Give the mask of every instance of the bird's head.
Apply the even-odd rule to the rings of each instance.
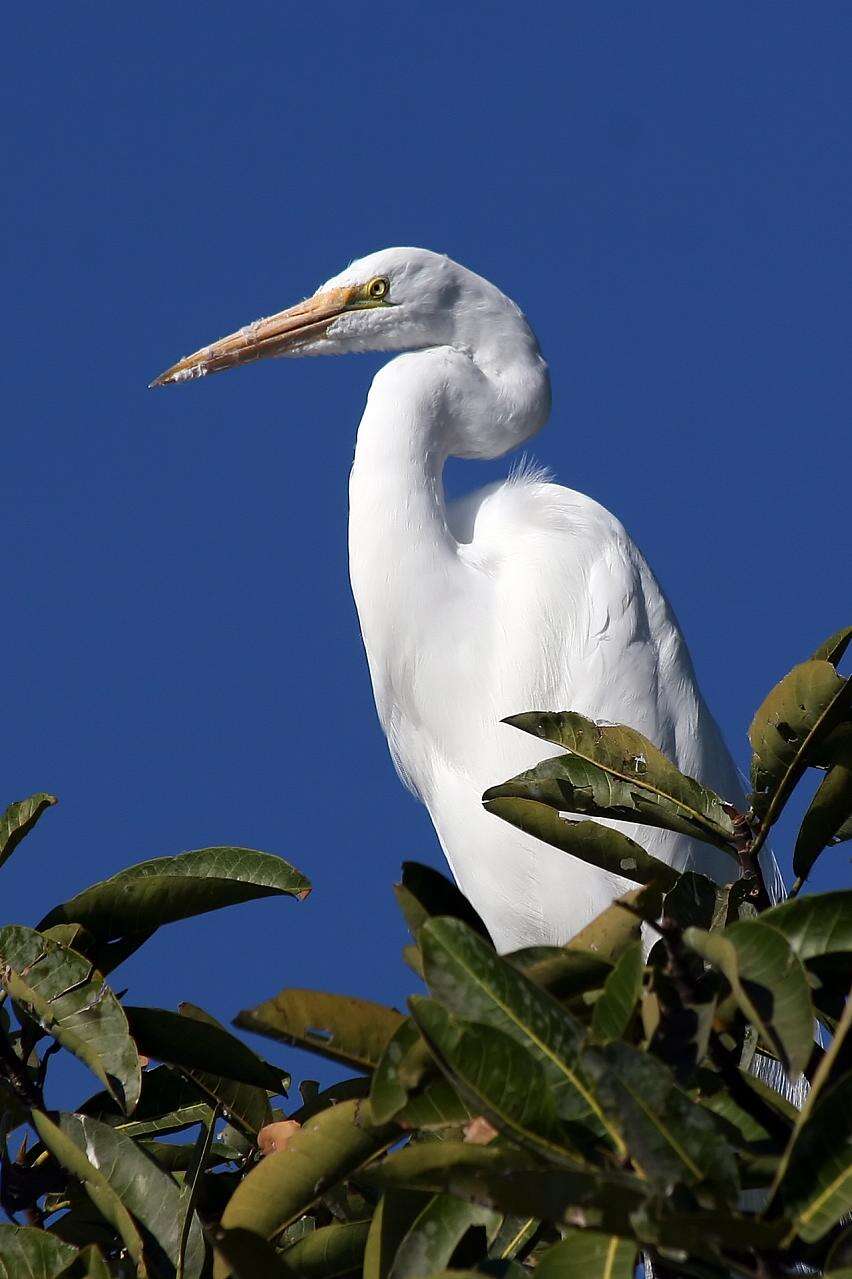
[[[319,287],[312,296],[268,318],[260,319],[178,361],[151,384],[157,386],[185,381],[268,357],[331,354],[373,351],[407,351],[447,345],[466,349],[500,341],[502,333],[517,339],[519,325],[535,347],[535,341],[518,307],[492,284],[445,256],[419,248],[389,248],[361,258]]]

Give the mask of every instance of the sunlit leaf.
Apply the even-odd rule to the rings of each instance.
[[[407,1102],[411,1088],[400,1077],[399,1068],[407,1053],[416,1045],[422,1042],[420,1034],[413,1020],[409,1017],[401,1020],[386,1044],[373,1073],[370,1085],[370,1107],[373,1122],[379,1124],[389,1122]]]
[[[744,920],[731,925],[721,933],[709,933],[691,927],[683,934],[686,944],[724,974],[744,1016],[757,1028],[767,1044],[776,1052],[792,1075],[797,1076],[804,1070],[812,1050],[814,1016],[807,977],[800,960],[782,933],[766,923],[773,912],[768,912],[759,920]]]
[[[240,1182],[221,1217],[224,1229],[243,1228],[269,1239],[306,1212],[332,1187],[361,1168],[397,1138],[400,1130],[389,1126],[372,1128],[358,1114],[358,1102],[344,1101],[312,1117],[293,1138],[285,1150],[268,1155]],[[216,1279],[223,1279],[227,1271],[218,1260],[215,1270]]]
[[[852,950],[852,891],[847,890],[817,894],[786,901],[761,915],[761,922],[781,932],[798,956],[803,962],[829,954],[843,954]]]
[[[127,1019],[121,1005],[102,977],[83,956],[34,930],[20,925],[10,925],[0,929],[0,982],[14,1000],[22,1004],[43,1029],[87,1065],[128,1113],[132,1112],[140,1094],[141,1076],[138,1055],[129,1031]]]
[[[592,821],[577,821],[563,816],[553,807],[530,799],[498,797],[485,802],[484,807],[490,812],[522,830],[589,864],[637,883],[644,884],[656,881],[665,886],[672,886],[677,882],[678,872],[671,866],[650,854],[637,843],[618,830]]]
[[[24,800],[11,803],[0,816],[0,867],[6,862],[22,839],[30,832],[46,809],[58,802],[55,796],[45,793],[37,793]]]
[[[752,793],[750,800],[752,810],[760,820],[760,831],[765,832],[777,817],[808,764],[815,762],[815,753],[821,742],[845,715],[852,700],[852,684],[840,677],[829,660],[811,660],[795,667],[773,688],[756,713],[749,730],[749,738],[754,752],[751,768]]]
[[[0,1224],[0,1279],[56,1279],[77,1255],[77,1249],[52,1235],[35,1227],[6,1224]]]
[[[117,1231],[135,1265],[138,1279],[147,1279],[148,1272],[144,1260],[141,1236],[129,1212],[105,1176],[87,1157],[72,1138],[41,1111],[33,1110],[32,1121],[43,1143],[63,1168],[80,1180],[96,1208]]]
[[[121,1132],[91,1118],[70,1114],[62,1114],[58,1123],[62,1133],[73,1141],[83,1155],[96,1167],[125,1207],[149,1230],[173,1264],[177,1264],[183,1215],[180,1191],[175,1181],[141,1150],[138,1144]],[[203,1268],[205,1251],[201,1228],[196,1219],[191,1226],[185,1268],[186,1279],[198,1279]]]
[[[633,1279],[637,1251],[636,1244],[630,1240],[585,1230],[568,1229],[561,1241],[547,1250],[540,1259],[536,1267],[536,1279],[597,1279]]]
[[[94,885],[50,911],[41,924],[45,927],[64,922],[80,922],[98,939],[108,939],[149,929],[241,902],[281,894],[304,899],[312,889],[309,881],[285,860],[272,854],[236,847],[210,847],[173,856],[160,857],[134,865]]]
[[[341,1276],[361,1273],[370,1222],[365,1220],[328,1225],[311,1232],[279,1254],[281,1264],[285,1273],[301,1279],[337,1279]]]
[[[641,992],[644,967],[641,942],[635,942],[622,954],[606,980],[601,996],[594,1005],[592,1024],[593,1035],[600,1043],[622,1038],[639,1000]]]
[[[640,733],[628,727],[600,725],[575,712],[530,712],[510,717],[505,722],[566,749],[570,753],[550,759],[503,784],[487,790],[483,799],[515,798],[533,800],[574,813],[642,823],[684,833],[712,843],[732,854],[736,834],[729,808],[723,799],[694,779],[682,774],[662,752]]]
[[[836,666],[843,657],[852,638],[852,626],[842,628],[834,633],[823,642],[812,655],[811,660],[818,661],[822,660],[827,661]]]
[[[449,1262],[456,1248],[468,1230],[474,1226],[497,1228],[498,1217],[492,1210],[466,1202],[446,1194],[436,1194],[428,1200],[399,1243],[390,1271],[390,1279],[417,1279],[443,1269]]]
[[[394,1009],[368,1000],[301,989],[288,988],[258,1006],[241,1012],[235,1020],[236,1026],[291,1045],[308,1049],[318,1054],[360,1070],[371,1070],[376,1066],[387,1044],[405,1018]]]
[[[650,885],[643,888],[629,891],[618,898],[580,930],[567,945],[567,949],[591,953],[600,959],[613,962],[641,936],[641,919],[659,919],[662,907],[662,893],[658,885]]]

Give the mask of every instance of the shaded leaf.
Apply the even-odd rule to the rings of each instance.
[[[94,1119],[71,1114],[62,1114],[59,1126],[63,1134],[72,1140],[81,1152],[100,1172],[122,1203],[151,1233],[173,1264],[177,1264],[183,1215],[181,1194],[175,1181],[141,1150],[137,1143],[122,1133]],[[200,1225],[195,1221],[190,1230],[184,1275],[188,1279],[199,1279],[204,1262],[205,1248]]]
[[[442,1269],[448,1264],[457,1246],[471,1226],[497,1227],[497,1216],[492,1210],[468,1203],[446,1194],[436,1194],[429,1199],[399,1243],[390,1271],[390,1279],[416,1279]]]
[[[387,1279],[399,1245],[411,1225],[431,1197],[429,1193],[404,1189],[390,1189],[382,1195],[376,1208],[370,1225],[363,1263],[363,1279]]]
[[[310,1209],[332,1186],[361,1168],[398,1137],[400,1130],[390,1126],[371,1128],[358,1116],[358,1102],[344,1101],[310,1118],[285,1149],[267,1156],[240,1182],[223,1213],[222,1224],[225,1229],[244,1228],[269,1239]],[[219,1279],[228,1272],[218,1262],[214,1274]]]
[[[600,1101],[613,1121],[617,1123],[632,1158],[652,1183],[664,1189],[680,1183],[690,1185],[706,1182],[728,1196],[735,1194],[738,1184],[736,1161],[715,1120],[681,1091],[667,1067],[651,1055],[622,1042],[614,1042],[603,1047],[588,1050],[585,1059]]]
[[[489,1248],[489,1257],[498,1260],[517,1258],[526,1254],[534,1240],[541,1224],[538,1217],[508,1213],[503,1216],[498,1230]]]
[[[32,1110],[32,1121],[43,1143],[64,1169],[81,1181],[93,1204],[108,1222],[115,1227],[135,1265],[138,1279],[146,1279],[148,1274],[143,1255],[141,1236],[129,1212],[105,1176],[86,1156],[78,1147],[74,1140],[41,1111]]]
[[[710,930],[720,905],[720,899],[724,891],[705,875],[686,870],[681,876],[675,887],[666,894],[663,905],[663,915],[676,921],[681,928],[695,926]]]
[[[767,924],[771,912],[767,912],[758,920],[739,921],[720,933],[711,934],[695,928],[686,929],[684,943],[723,973],[743,1014],[759,1031],[764,1040],[781,1059],[785,1067],[794,1076],[801,1075],[812,1051],[814,1017],[807,977],[799,959],[781,932]]]
[[[547,1250],[540,1259],[535,1270],[537,1279],[596,1279],[633,1279],[637,1251],[636,1244],[631,1240],[585,1230],[569,1229],[561,1241]]]
[[[432,1132],[460,1126],[469,1122],[473,1116],[470,1108],[459,1095],[448,1079],[440,1075],[430,1080],[424,1088],[411,1096],[406,1104],[396,1115],[394,1120],[401,1128]]]
[[[46,809],[58,802],[55,796],[45,793],[37,793],[24,800],[11,803],[0,816],[0,867],[6,862],[22,839],[30,832]]]
[[[799,882],[806,878],[820,853],[827,847],[852,838],[852,825],[849,820],[852,815],[852,769],[841,763],[836,763],[822,780],[803,819],[793,854],[793,868]]]
[[[751,766],[752,793],[750,800],[752,810],[760,820],[758,839],[771,826],[808,764],[814,762],[815,752],[820,743],[844,716],[850,704],[852,686],[840,677],[829,661],[811,660],[795,667],[773,688],[756,713],[749,730],[749,737],[754,753]]]
[[[188,1070],[209,1072],[237,1082],[249,1084],[275,1092],[284,1092],[289,1079],[285,1072],[261,1059],[245,1044],[217,1023],[198,1023],[190,1017],[164,1009],[125,1006],[132,1033],[142,1053],[159,1061]]]
[[[843,954],[852,950],[852,890],[816,894],[786,901],[761,915],[761,922],[781,932],[802,962],[829,954]]]
[[[793,1225],[793,1231],[807,1241],[819,1240],[843,1215],[852,1211],[852,1073],[820,1096],[804,1123],[797,1131],[790,1151],[785,1175],[776,1193],[776,1201]]]
[[[74,1261],[62,1275],[68,1279],[112,1279],[112,1273],[102,1251],[94,1244],[89,1244],[80,1251]]]
[[[52,1235],[35,1227],[6,1224],[0,1224],[0,1279],[56,1279],[77,1255],[77,1249]]]
[[[655,920],[659,918],[662,906],[662,893],[658,886],[650,885],[640,889],[631,890],[618,898],[575,935],[567,945],[567,949],[589,952],[603,960],[614,961],[630,946],[641,937],[641,922],[639,917]]]
[[[433,919],[423,926],[420,936],[426,978],[430,991],[456,1014],[506,1034],[526,1048],[552,1092],[557,1112],[563,1119],[576,1119],[593,1112],[602,1122],[606,1122],[578,1063],[584,1040],[583,1026],[549,995],[500,957],[459,920]]]
[[[371,1070],[376,1066],[387,1044],[405,1018],[394,1009],[368,1000],[301,989],[288,988],[261,1004],[238,1015],[234,1024],[242,1028],[291,1045],[308,1049],[318,1054],[360,1070]]]
[[[490,940],[487,928],[475,909],[454,883],[432,867],[412,861],[405,861],[402,867],[402,883],[396,887],[395,891],[409,927],[415,937],[426,919],[436,916],[449,916],[463,920],[468,926],[485,938]]]
[[[10,925],[0,929],[0,982],[14,1000],[23,1005],[43,1029],[87,1065],[122,1106],[130,1113],[137,1103],[141,1086],[140,1064],[122,1006],[102,977],[83,956],[34,930],[20,925]]]
[[[629,1023],[640,997],[644,967],[641,942],[635,942],[622,954],[606,980],[601,996],[594,1005],[592,1024],[593,1035],[601,1043],[621,1038]]]
[[[142,862],[94,885],[50,911],[41,924],[45,927],[64,922],[82,923],[95,937],[103,940],[141,931],[241,902],[281,894],[304,899],[312,889],[309,880],[283,859],[272,854],[236,847],[212,847]]]
[[[96,1118],[130,1137],[140,1137],[156,1133],[165,1134],[176,1132],[194,1124],[207,1122],[212,1111],[206,1098],[192,1082],[170,1067],[162,1066],[143,1071],[141,1095],[131,1119],[124,1115],[106,1092],[96,1094],[79,1107],[79,1113]]]
[[[530,799],[497,797],[483,803],[487,810],[520,829],[587,863],[637,883],[644,884],[656,881],[667,887],[675,884],[679,876],[678,871],[652,855],[622,832],[594,821],[578,821],[564,817],[553,807]]]
[[[236,1080],[208,1070],[186,1069],[192,1080],[203,1092],[222,1106],[229,1119],[234,1123],[254,1142],[260,1129],[271,1122],[272,1115],[265,1087]],[[180,1005],[180,1015],[191,1022],[194,1029],[199,1027],[218,1031],[223,1035],[228,1035],[227,1030],[212,1016],[194,1005],[185,1002]],[[285,1085],[279,1083],[275,1091],[281,1091]],[[254,1061],[266,1066],[256,1057]]]
[[[639,732],[625,726],[600,725],[575,712],[530,712],[510,717],[505,722],[532,735],[563,747],[571,753],[550,759],[485,793],[484,799],[515,798],[535,800],[560,810],[656,826],[694,836],[732,853],[735,831],[729,808],[720,797],[694,779],[682,774],[666,756]]]
[[[411,1088],[400,1077],[400,1067],[407,1053],[414,1047],[422,1042],[420,1033],[411,1017],[402,1019],[386,1044],[372,1076],[370,1087],[370,1105],[372,1121],[377,1124],[388,1123],[407,1102]]]
[[[292,1273],[284,1267],[276,1250],[267,1240],[244,1228],[226,1229],[215,1223],[209,1228],[208,1233],[212,1241],[221,1275],[238,1279],[284,1279]]]
[[[339,1276],[361,1273],[365,1247],[370,1226],[370,1221],[357,1221],[320,1227],[294,1243],[279,1255],[285,1273],[305,1279],[335,1279]]]

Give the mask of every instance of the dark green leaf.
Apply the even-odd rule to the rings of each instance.
[[[395,1115],[394,1120],[401,1128],[430,1132],[436,1132],[466,1124],[473,1118],[470,1108],[459,1095],[448,1079],[440,1075],[431,1079],[423,1089],[411,1096],[405,1106]]]
[[[536,1266],[536,1279],[632,1279],[636,1262],[637,1246],[631,1240],[585,1230],[569,1229],[561,1241],[546,1251]]]
[[[510,1035],[486,1025],[465,1021],[452,1015],[438,1001],[413,996],[409,1002],[414,1017],[436,1060],[469,1105],[522,1145],[563,1165],[576,1166],[579,1157],[566,1147],[561,1137],[553,1090],[548,1085],[541,1064]]]
[[[142,862],[90,887],[68,901],[54,908],[42,922],[42,927],[64,922],[82,923],[96,938],[104,940],[152,928],[241,902],[282,894],[304,899],[311,890],[310,882],[281,857],[254,850],[234,847],[212,847]]]
[[[446,1194],[435,1194],[425,1205],[400,1242],[390,1270],[390,1279],[417,1279],[443,1269],[449,1262],[460,1240],[472,1226],[496,1227],[498,1219],[492,1210],[468,1203]]]
[[[592,1024],[593,1035],[600,1043],[622,1038],[640,998],[644,968],[641,942],[634,942],[621,956],[607,979],[600,997],[594,1005]]]
[[[130,1137],[173,1133],[192,1125],[209,1121],[211,1109],[206,1097],[192,1082],[170,1067],[161,1066],[143,1072],[141,1096],[131,1119],[124,1116],[106,1091],[96,1094],[79,1108],[79,1113],[96,1118]]]
[[[574,1120],[592,1112],[605,1124],[601,1111],[578,1063],[585,1034],[580,1023],[556,1003],[554,999],[499,956],[459,920],[432,919],[422,928],[420,936],[427,983],[433,994],[457,1014],[510,1036],[526,1049],[532,1062],[537,1063],[552,1094],[559,1117]]]
[[[838,762],[828,772],[821,782],[804,817],[795,846],[793,858],[793,868],[799,882],[807,877],[815,861],[824,848],[841,842],[852,837],[852,824],[844,834],[852,812],[852,769]]]
[[[397,895],[409,926],[415,936],[427,918],[437,916],[449,916],[463,920],[471,928],[485,938],[490,940],[486,926],[469,901],[452,882],[434,868],[412,861],[405,861],[402,867],[402,883],[398,887]]]
[[[44,793],[37,793],[24,800],[11,803],[0,816],[0,867],[6,862],[22,839],[30,832],[44,811],[58,802],[55,796]]]
[[[587,863],[633,882],[644,884],[656,881],[665,886],[672,886],[677,882],[678,872],[672,867],[653,856],[622,832],[594,821],[578,821],[564,817],[553,807],[530,799],[498,797],[485,802],[485,808],[505,821]]]
[[[648,1180],[664,1189],[680,1183],[691,1185],[705,1181],[726,1195],[734,1195],[738,1186],[736,1162],[725,1139],[713,1118],[681,1092],[667,1067],[651,1055],[622,1042],[614,1042],[601,1048],[588,1050],[584,1060],[593,1079],[600,1102],[617,1125],[634,1162],[642,1169]]]
[[[401,1021],[386,1044],[372,1076],[370,1087],[370,1105],[372,1121],[377,1124],[388,1123],[407,1102],[411,1088],[400,1079],[399,1068],[407,1053],[416,1045],[422,1042],[418,1029],[409,1016]]]
[[[692,925],[710,930],[720,904],[721,889],[707,876],[686,870],[681,876],[676,886],[665,895],[662,914],[676,921],[682,929]]]
[[[370,1227],[364,1255],[363,1279],[388,1279],[396,1252],[407,1231],[431,1197],[430,1193],[403,1189],[389,1189],[381,1198],[375,1210]]]
[[[575,949],[570,945],[566,947],[538,946],[525,948],[503,956],[504,960],[521,971],[531,981],[547,990],[555,999],[567,1001],[588,991],[602,987],[612,967],[608,959],[587,951]],[[618,914],[629,922],[630,918],[621,910]]]
[[[60,1164],[64,1168],[82,1183],[93,1204],[108,1222],[115,1227],[136,1267],[137,1279],[147,1279],[148,1272],[144,1260],[141,1236],[129,1212],[105,1176],[87,1157],[72,1138],[43,1113],[33,1109],[32,1121],[43,1143]]]
[[[0,1224],[0,1279],[57,1279],[77,1254],[78,1249],[35,1227]]]
[[[786,1216],[793,1224],[794,1232],[807,1241],[819,1240],[843,1215],[852,1211],[852,1073],[820,1096],[803,1124],[797,1129],[787,1163],[785,1175],[778,1188],[776,1197]]]
[[[102,977],[83,956],[32,929],[17,925],[0,928],[0,962],[4,967],[0,980],[13,999],[22,1004],[43,1029],[87,1065],[129,1114],[137,1103],[141,1085],[140,1065],[125,1014],[119,1002]]]
[[[815,762],[815,753],[821,742],[846,714],[852,695],[852,684],[840,678],[830,661],[812,660],[794,667],[771,691],[757,712],[748,732],[754,754],[751,767],[753,793],[750,798],[752,810],[760,820],[758,838],[763,837],[777,817],[808,764]]]
[[[657,885],[649,885],[643,888],[631,890],[619,897],[572,938],[566,949],[592,953],[600,959],[613,962],[631,945],[641,937],[641,919],[654,920],[659,918],[662,907],[662,893]]]
[[[807,977],[798,957],[781,932],[768,924],[772,912],[767,912],[758,920],[744,920],[731,925],[721,933],[709,933],[693,928],[687,929],[683,937],[687,945],[724,974],[744,1016],[756,1027],[767,1044],[781,1059],[786,1069],[794,1076],[801,1075],[812,1051],[814,1017]]]
[[[101,1250],[94,1244],[90,1244],[79,1251],[75,1259],[63,1273],[63,1279],[112,1279],[112,1272]]]
[[[229,1275],[236,1279],[287,1279],[291,1272],[284,1267],[276,1250],[269,1242],[251,1231],[243,1228],[225,1229],[215,1224],[210,1227],[208,1232],[214,1246],[219,1273],[224,1276]]]
[[[224,1229],[245,1228],[264,1238],[272,1237],[305,1213],[332,1187],[361,1168],[398,1137],[400,1131],[394,1127],[371,1128],[358,1113],[358,1102],[344,1101],[315,1115],[294,1136],[286,1149],[266,1156],[238,1185],[222,1216]],[[228,1271],[218,1262],[215,1271],[216,1279],[222,1279]]]
[[[844,627],[837,631],[821,644],[813,654],[811,660],[816,661],[827,661],[836,666],[842,658],[852,638],[852,627]]]
[[[149,1230],[173,1264],[177,1263],[183,1213],[180,1192],[174,1180],[145,1155],[136,1142],[122,1133],[91,1118],[63,1113],[59,1125],[64,1135],[71,1139],[83,1155],[96,1167],[125,1207]],[[190,1231],[185,1270],[185,1279],[199,1279],[204,1262],[205,1250],[200,1226],[196,1221]]]
[[[142,1053],[159,1061],[188,1070],[209,1072],[237,1082],[249,1084],[277,1093],[285,1091],[288,1081],[286,1073],[257,1056],[250,1048],[218,1024],[200,1023],[178,1013],[163,1009],[126,1006],[126,1012],[132,1033]]]
[[[645,736],[628,727],[599,725],[575,712],[546,713],[531,712],[511,717],[504,722],[565,748],[570,754],[555,757],[485,793],[484,799],[515,798],[539,801],[560,810],[651,825],[689,835],[710,842],[732,854],[735,829],[726,801],[692,778],[685,776]]]
[[[540,1219],[531,1216],[507,1213],[503,1217],[498,1230],[489,1247],[489,1257],[495,1260],[505,1260],[517,1258],[525,1255],[531,1246],[541,1225]]]
[[[843,954],[852,950],[852,891],[835,891],[798,898],[781,903],[761,916],[761,921],[783,933],[789,944],[803,962],[829,954]]]
[[[395,1009],[364,999],[293,988],[285,990],[254,1008],[241,1012],[234,1021],[236,1026],[291,1045],[308,1049],[318,1054],[360,1070],[371,1070],[376,1066],[387,1044],[404,1019]]]
[[[203,1092],[222,1106],[229,1119],[235,1123],[253,1142],[262,1127],[271,1122],[272,1117],[266,1087],[235,1080],[229,1076],[208,1070],[186,1069],[192,1080]],[[188,1003],[181,1003],[180,1008],[181,1017],[190,1020],[194,1029],[201,1027],[218,1031],[223,1035],[228,1035],[227,1030],[212,1016],[196,1006]],[[282,1091],[285,1085],[281,1081],[273,1091]],[[251,1054],[255,1064],[267,1065]]]
[[[303,1279],[335,1279],[339,1276],[361,1273],[366,1242],[370,1226],[370,1221],[356,1221],[322,1227],[305,1235],[279,1255],[285,1273]]]

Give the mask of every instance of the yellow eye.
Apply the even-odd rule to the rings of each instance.
[[[370,298],[374,300],[379,300],[385,297],[389,290],[389,282],[387,278],[383,277],[376,277],[371,280],[367,286],[367,293]]]

